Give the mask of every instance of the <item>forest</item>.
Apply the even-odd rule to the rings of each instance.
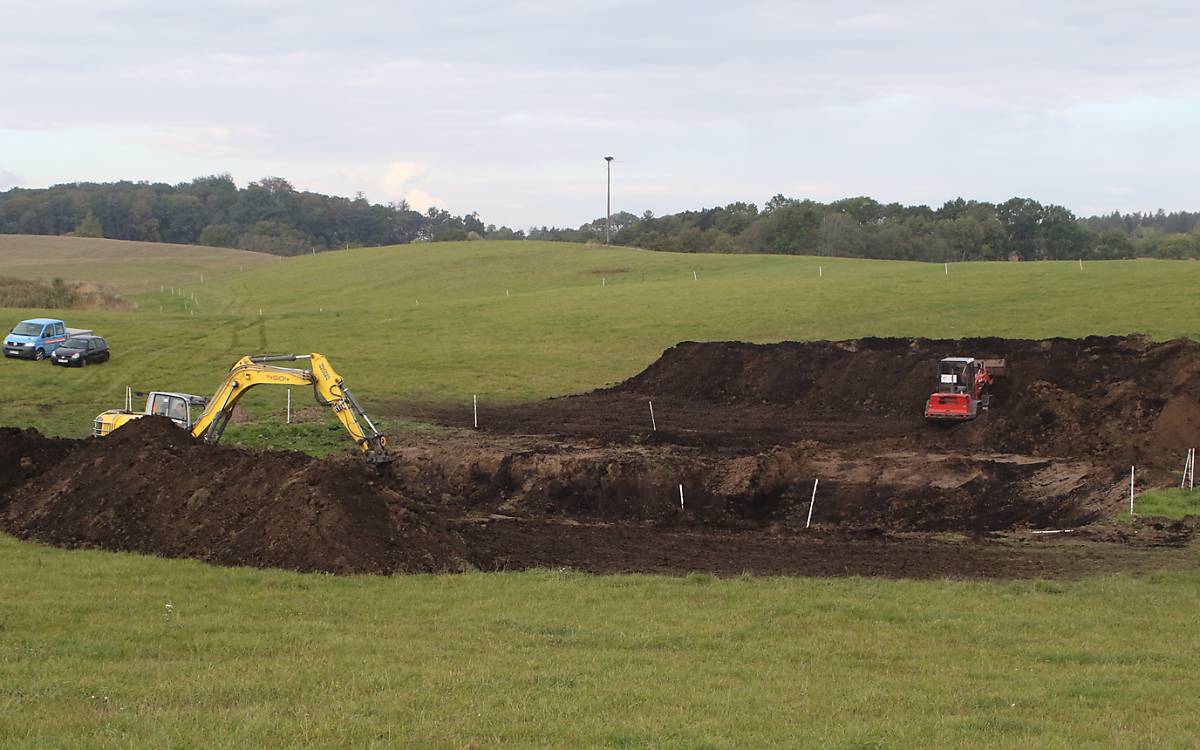
[[[474,212],[456,216],[437,207],[418,212],[404,202],[372,204],[362,194],[349,198],[296,190],[285,178],[267,177],[240,188],[227,173],[176,184],[133,182],[64,184],[42,189],[14,188],[0,194],[0,233],[67,235],[217,246],[288,255],[347,247],[464,240],[531,239],[610,244],[675,252],[772,253],[928,261],[1159,258],[1200,258],[1200,212],[1115,213],[1081,219],[1064,207],[1017,196],[999,204],[956,198],[935,209],[924,205],[885,204],[869,197],[851,197],[827,203],[776,195],[761,205],[744,202],[665,215],[620,211],[574,228],[540,227],[518,230],[486,223]]]
[[[922,205],[882,204],[867,196],[822,203],[776,195],[760,208],[752,203],[737,202],[724,206],[656,217],[648,211],[640,216],[625,212],[612,215],[609,230],[612,244],[680,252],[777,253],[929,261],[1080,259],[1113,259],[1139,257],[1188,258],[1200,257],[1200,212],[1117,213],[1080,219],[1063,206],[1045,205],[1029,198],[1014,198],[998,204],[956,198],[935,209]],[[602,218],[575,229],[544,228],[528,230],[529,238],[571,241],[604,242],[606,221]]]
[[[178,185],[124,181],[113,183],[71,183],[44,189],[14,188],[0,194],[0,233],[67,235],[227,247],[285,255],[348,247],[402,244],[418,241],[463,240],[488,236],[494,239],[518,237],[511,229],[484,226],[475,213],[457,217],[436,207],[419,213],[405,203],[373,204],[361,195],[349,198],[296,190],[285,178],[268,177],[240,189],[228,174],[202,177]]]

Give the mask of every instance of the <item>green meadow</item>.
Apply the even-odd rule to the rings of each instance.
[[[212,394],[228,366],[243,354],[317,352],[326,354],[370,410],[401,418],[406,402],[468,402],[477,393],[482,403],[532,399],[583,391],[622,380],[647,366],[665,349],[680,341],[730,339],[758,341],[886,336],[952,337],[990,335],[1030,338],[1140,332],[1159,338],[1200,335],[1200,307],[1194,304],[1200,281],[1200,263],[1184,261],[989,263],[942,265],[791,256],[674,254],[537,242],[474,242],[355,249],[282,259],[241,252],[255,261],[236,264],[224,255],[210,266],[185,265],[165,275],[158,261],[129,283],[150,290],[130,295],[140,305],[134,312],[59,311],[71,326],[93,328],[109,338],[115,355],[109,364],[77,372],[17,360],[0,362],[0,423],[34,425],[59,435],[86,435],[96,412],[122,404],[125,386]],[[286,395],[258,392],[245,401],[252,410],[278,421]],[[29,277],[72,276],[49,250],[44,267],[25,262],[14,268]],[[5,310],[11,320],[55,311]]]
[[[0,745],[7,747],[303,747],[926,748],[1191,748],[1200,734],[1200,701],[1192,687],[1200,657],[1200,580],[1189,570],[1065,581],[996,582],[622,576],[591,576],[564,571],[440,576],[342,577],[227,568],[108,552],[59,550],[0,536]],[[669,254],[546,243],[481,242],[360,249],[279,260],[246,254],[117,262],[103,279],[139,303],[132,312],[3,310],[8,320],[53,313],[108,336],[115,352],[111,363],[75,371],[25,361],[0,361],[0,425],[32,425],[56,435],[86,435],[96,412],[121,404],[125,386],[212,393],[229,364],[244,354],[318,351],[328,355],[367,407],[394,429],[405,428],[405,403],[518,401],[587,390],[629,377],[681,339],[733,339],[759,341],[867,336],[1074,336],[1139,332],[1158,338],[1200,335],[1200,263],[1161,261],[1084,263],[925,264],[801,257]],[[334,451],[341,436],[322,425],[282,426],[283,394],[259,388],[248,403],[259,424],[239,425],[227,437],[254,444]],[[45,249],[40,257],[9,264],[1,275],[94,280],[95,265]],[[1171,552],[1194,572],[1196,548]],[[12,251],[0,236],[0,263]]]
[[[384,578],[327,576],[226,568],[113,553],[56,550],[0,537],[0,735],[6,748],[95,747],[745,748],[750,747],[905,748],[1191,748],[1200,734],[1200,700],[1192,689],[1200,644],[1195,622],[1200,596],[1194,573],[1168,573],[1068,582],[980,582],[621,576],[590,576],[562,571]]]

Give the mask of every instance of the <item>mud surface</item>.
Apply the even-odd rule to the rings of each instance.
[[[892,339],[758,345],[736,343],[680,344],[643,372],[612,388],[585,395],[481,411],[482,428],[392,435],[397,460],[380,474],[352,455],[317,460],[300,454],[204,446],[162,419],[137,420],[105,440],[56,440],[28,430],[0,429],[0,530],[61,546],[91,546],[236,564],[314,571],[380,573],[569,567],[597,572],[994,577],[1071,577],[1096,573],[1198,566],[1192,542],[1196,521],[1114,523],[1127,500],[1128,467],[1138,464],[1140,487],[1170,483],[1187,447],[1200,441],[1200,345],[1190,341],[1155,343],[1134,337],[1038,341],[972,340],[960,342]],[[974,422],[946,428],[926,425],[920,415],[940,356],[1006,356],[1009,372],[997,385],[993,407]],[[407,406],[404,413],[461,428],[471,416],[460,407]],[[650,428],[651,399],[658,430]]]

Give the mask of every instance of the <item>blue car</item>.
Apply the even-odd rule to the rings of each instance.
[[[4,339],[3,351],[5,357],[43,360],[52,353],[57,347],[70,338],[93,334],[91,330],[67,328],[61,319],[35,318],[19,322]]]

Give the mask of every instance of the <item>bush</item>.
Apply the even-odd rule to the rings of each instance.
[[[198,239],[198,243],[202,245],[217,247],[225,247],[232,248],[237,246],[237,232],[231,225],[225,224],[209,224],[201,232]]]
[[[102,238],[104,236],[102,223],[90,209],[75,228],[73,235],[77,237]]]
[[[89,282],[65,282],[58,277],[49,283],[42,281],[4,277],[0,277],[0,307],[16,308],[132,310],[137,306],[133,302],[100,285]]]

